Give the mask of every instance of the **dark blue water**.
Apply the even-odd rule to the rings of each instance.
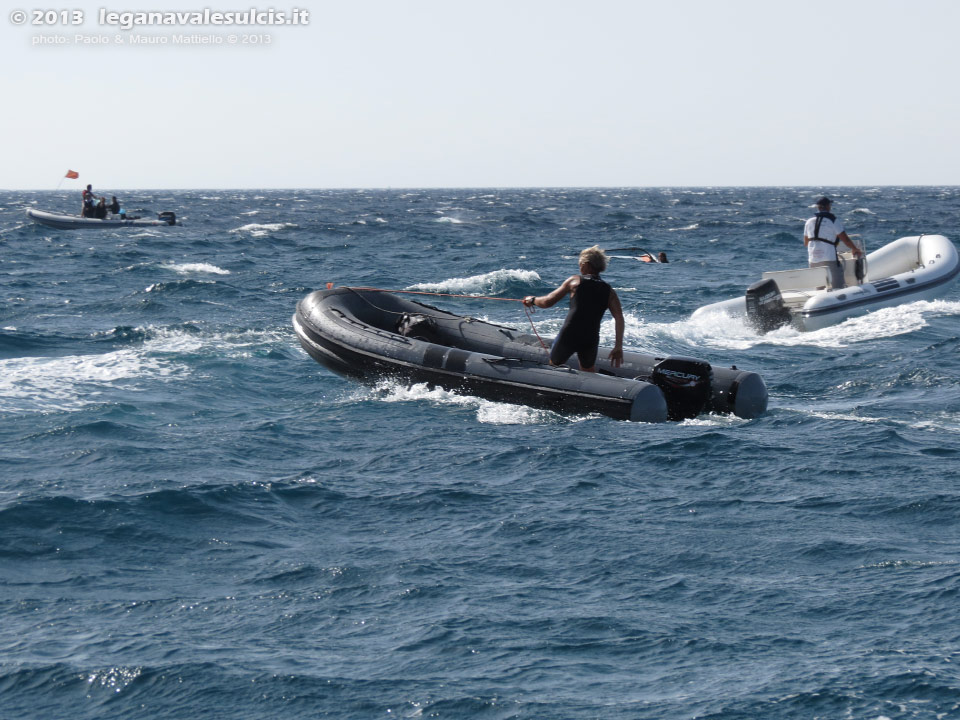
[[[820,188],[696,190],[166,191],[121,194],[131,211],[176,210],[184,226],[101,232],[48,230],[27,223],[24,208],[74,210],[79,193],[0,194],[0,718],[507,718],[940,719],[960,716],[960,294],[894,308],[810,334],[784,329],[761,338],[736,321],[688,319],[699,305],[737,295],[764,270],[804,266],[801,226]],[[574,271],[577,251],[595,243],[616,250],[607,276],[623,299],[630,349],[689,355],[760,372],[770,388],[770,410],[758,420],[716,417],[652,426],[503,405],[421,387],[363,386],[322,369],[300,349],[289,322],[298,299],[327,282],[510,297],[546,292]],[[834,210],[871,248],[920,231],[960,238],[960,188],[859,188],[836,191]],[[514,303],[436,298],[437,306],[523,328],[527,319]],[[561,306],[535,315],[540,334],[555,332],[564,313]],[[641,264],[637,248],[668,252],[669,266]]]

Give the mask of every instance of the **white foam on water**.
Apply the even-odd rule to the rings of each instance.
[[[187,263],[179,264],[171,262],[160,265],[162,268],[170,270],[179,274],[205,273],[225,275],[229,275],[230,271],[221,268],[215,265],[207,263]]]
[[[871,424],[883,422],[887,419],[884,418],[870,417],[860,416],[848,413],[837,412],[819,411],[812,410],[804,413],[812,417],[827,420],[838,420]],[[802,412],[802,409],[794,409]]]
[[[229,231],[231,233],[248,233],[254,237],[264,237],[274,232],[278,232],[287,229],[293,229],[298,227],[295,223],[266,223],[262,224],[254,223],[248,224]]]
[[[523,425],[556,422],[563,417],[550,411],[526,406],[492,401],[469,395],[462,395],[440,388],[430,387],[425,384],[404,385],[393,381],[383,381],[375,387],[373,397],[380,401],[390,403],[419,402],[429,402],[434,404],[461,407],[475,410],[477,421],[484,424],[505,425]],[[360,396],[361,400],[370,396]],[[572,418],[562,418],[568,421]]]
[[[677,425],[681,427],[716,428],[735,427],[750,422],[746,419],[731,414],[725,415],[706,414],[693,418],[680,421]]]
[[[639,326],[632,329],[634,333],[642,333],[647,337],[652,335],[670,338],[698,347],[712,347],[726,349],[744,350],[761,343],[763,339],[746,323],[745,318],[733,316],[721,311],[709,313],[671,323],[648,323],[638,320]]]
[[[104,353],[55,357],[21,357],[0,360],[0,414],[29,412],[74,411],[103,401],[103,395],[108,392],[141,392],[143,383],[154,381],[169,382],[191,375],[192,370],[186,356],[207,355],[231,359],[243,359],[252,356],[255,347],[289,344],[289,333],[278,331],[249,331],[205,334],[176,329],[147,327],[136,329],[147,334],[147,339],[141,344]]]
[[[145,287],[144,292],[150,293],[157,289],[161,290],[165,288],[166,284],[161,282],[162,283],[153,283],[149,286]],[[215,281],[211,280],[197,280],[193,282],[200,284],[215,284]]]
[[[869,416],[857,415],[850,412],[811,408],[808,403],[800,406],[784,405],[779,406],[780,409],[823,420],[847,422],[867,425],[880,423],[911,428],[917,430],[925,430],[935,433],[960,433],[960,417],[948,417],[928,419],[921,421],[912,421],[896,419],[884,416]]]
[[[659,333],[692,345],[738,350],[748,349],[761,344],[794,347],[842,348],[857,343],[893,337],[917,331],[927,326],[927,318],[931,316],[960,315],[960,302],[939,300],[915,302],[878,310],[817,331],[803,332],[789,325],[763,335],[756,333],[743,316],[732,316],[721,311],[703,314],[673,323],[650,323],[646,327],[650,332]]]
[[[943,412],[933,417],[929,417],[923,420],[906,422],[911,428],[923,430],[928,430],[936,432],[943,432],[960,433],[960,414]]]
[[[899,336],[919,330],[927,326],[928,316],[953,315],[960,315],[960,302],[936,300],[934,301],[919,301],[888,308],[883,308],[859,317],[851,318],[842,323],[813,332],[801,332],[791,329],[780,329],[768,335],[774,344],[787,345],[804,345],[820,347],[846,347],[855,343]]]
[[[471,295],[485,295],[501,291],[511,282],[519,282],[529,284],[533,284],[541,280],[538,272],[515,269],[501,269],[480,275],[461,278],[452,278],[436,283],[421,283],[411,286],[405,289],[429,292],[436,292]]]
[[[896,399],[869,400],[859,399],[854,401],[848,400],[823,401],[812,403],[806,400],[799,404],[789,403],[777,403],[777,409],[824,420],[848,422],[868,425],[881,423],[937,433],[960,433],[960,413],[941,412],[921,420],[892,418],[884,415],[861,415],[851,411],[851,404],[861,408],[868,406],[881,409],[888,403],[895,403]]]
[[[139,349],[127,348],[122,350],[101,354],[43,358],[29,357],[0,360],[0,413],[59,411],[76,410],[99,401],[103,392],[116,384],[148,376],[167,377],[178,371],[174,365],[161,359],[146,356]]]
[[[453,217],[445,216],[437,218],[433,221],[440,223],[458,224],[462,224],[465,222]]]

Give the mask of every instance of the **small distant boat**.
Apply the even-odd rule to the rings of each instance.
[[[829,285],[829,272],[823,267],[762,273],[762,280],[751,285],[743,296],[699,307],[693,314],[693,318],[719,312],[744,317],[761,333],[790,324],[803,331],[818,330],[879,309],[915,301],[934,299],[944,294],[960,273],[960,258],[952,242],[942,235],[921,235],[900,238],[868,254],[865,259],[857,259],[849,252],[840,254],[846,287],[833,290]]]
[[[596,372],[582,372],[571,357],[573,367],[550,367],[546,351],[535,335],[523,334],[509,328],[451,313],[377,289],[344,287],[313,292],[299,302],[292,323],[304,350],[320,363],[337,373],[373,382],[386,378],[429,385],[498,401],[525,404],[571,414],[599,413],[618,419],[652,422],[690,418],[709,412],[752,418],[765,412],[768,398],[765,383],[757,373],[712,366],[705,361],[681,357],[660,357],[624,351],[623,365],[613,368],[607,358],[610,348],[600,348]]]
[[[125,218],[119,215],[113,215],[104,219],[94,218],[87,218],[79,216],[32,209],[28,209],[26,213],[28,218],[37,223],[45,226],[60,229],[103,229],[133,226],[172,226],[178,223],[174,212],[167,211],[159,213],[156,219],[148,218]]]

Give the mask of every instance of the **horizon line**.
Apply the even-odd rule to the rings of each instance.
[[[708,184],[702,185],[521,185],[431,186],[340,186],[318,187],[289,186],[233,187],[226,186],[174,187],[114,187],[120,191],[151,192],[188,191],[306,191],[310,192],[338,190],[343,191],[397,191],[512,190],[661,190],[684,189],[756,189],[760,188],[810,190],[823,192],[824,188],[839,189],[884,188],[960,188],[960,184],[931,184],[905,183],[900,184],[818,185],[781,184],[771,185],[753,185],[749,184],[729,185]],[[60,193],[82,191],[86,185],[76,188],[45,189],[41,188],[0,188],[0,192]]]

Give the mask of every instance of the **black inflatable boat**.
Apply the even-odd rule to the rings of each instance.
[[[661,357],[625,351],[623,365],[614,369],[606,358],[609,349],[600,349],[596,373],[576,370],[576,357],[571,358],[574,368],[549,366],[546,352],[535,335],[455,314],[377,289],[344,287],[313,292],[299,302],[292,322],[302,346],[315,360],[337,373],[375,382],[388,376],[412,383],[422,383],[493,400],[531,405],[569,414],[599,413],[618,419],[651,422],[691,418],[705,412],[732,413],[744,418],[757,417],[767,409],[767,391],[763,379],[757,374],[732,368],[716,368],[703,361],[684,357]]]

